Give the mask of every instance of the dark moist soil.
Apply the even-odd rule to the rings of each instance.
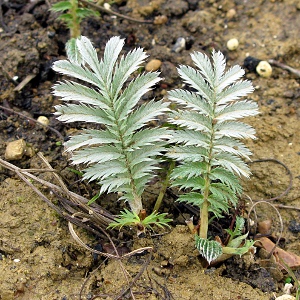
[[[106,261],[86,250],[71,237],[66,223],[31,190],[12,173],[1,167],[0,215],[0,300],[17,299],[80,299],[80,290],[84,299],[102,299],[130,299],[129,292],[120,297],[127,285],[124,268],[128,274],[128,278],[139,275],[133,290],[137,299],[270,299],[281,294],[285,276],[275,265],[265,267],[257,255],[231,258],[224,264],[208,269],[202,267],[191,236],[183,222],[194,213],[179,205],[180,215],[174,208],[174,198],[167,196],[163,209],[174,218],[173,229],[165,234],[137,239],[133,232],[126,232],[118,239],[126,242],[126,248],[132,250],[148,246],[153,246],[152,255],[144,253],[122,260],[123,270],[119,259]],[[300,70],[300,6],[298,0],[217,1],[211,0],[198,1],[194,0],[129,0],[116,2],[112,6],[113,10],[131,17],[150,21],[159,16],[164,16],[165,24],[136,23],[106,14],[85,20],[82,25],[82,34],[91,38],[101,56],[107,39],[116,35],[126,39],[125,51],[142,46],[152,58],[161,60],[161,75],[164,79],[144,101],[154,97],[161,99],[167,91],[181,85],[176,69],[179,64],[191,64],[190,52],[197,51],[209,52],[214,48],[226,54],[229,66],[237,64],[243,65],[244,59],[249,55],[261,60],[274,59]],[[59,142],[79,129],[59,123],[53,116],[53,106],[60,101],[51,95],[51,87],[59,78],[50,68],[54,61],[65,57],[64,46],[69,37],[67,30],[54,13],[50,13],[48,5],[57,1],[1,1],[0,20],[0,104],[5,108],[0,110],[0,154],[3,159],[7,143],[22,138],[37,152],[42,151],[51,165],[67,179],[68,188],[90,199],[97,191],[97,186],[87,186],[77,182],[78,176],[67,169],[68,163]],[[251,96],[260,106],[260,116],[248,120],[257,130],[257,139],[248,143],[254,154],[253,159],[277,159],[291,171],[293,179],[292,190],[273,203],[292,206],[296,209],[280,209],[284,226],[281,247],[300,256],[299,223],[300,133],[299,129],[300,107],[300,95],[299,76],[274,66],[271,78],[264,78],[253,72],[247,72],[246,77],[252,80],[256,90]],[[286,168],[275,161],[250,163],[253,174],[250,180],[244,183],[247,202],[275,197],[283,193],[289,187],[289,177]],[[258,220],[273,219],[272,233],[277,237],[280,230],[277,213],[265,204],[257,210]],[[35,154],[12,162],[20,168],[37,168],[43,166]],[[96,248],[105,243],[83,229],[75,228],[76,232],[86,244]],[[101,199],[101,205],[113,213],[118,213],[125,204]],[[40,115],[50,118],[50,126],[58,132],[43,128],[28,117],[36,120]],[[239,39],[239,48],[234,51],[228,51],[226,44],[231,37]],[[179,36],[186,39],[186,47],[179,52],[172,51]],[[22,88],[15,90],[16,86],[9,78],[15,78],[18,84],[29,75],[33,78]],[[158,183],[154,183],[145,193],[153,200],[157,194]],[[43,192],[50,197],[49,189]],[[14,114],[11,110],[23,115]]]

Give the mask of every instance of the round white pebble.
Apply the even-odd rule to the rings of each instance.
[[[43,116],[39,116],[37,119],[37,123],[38,122],[41,124],[48,126],[49,124],[49,119],[47,117]]]
[[[263,61],[259,62],[259,63],[256,68],[256,71],[261,77],[268,78],[272,75],[272,68],[270,64],[266,61]]]
[[[280,296],[275,299],[276,300],[295,300],[296,298],[290,295],[285,294],[285,295]]]
[[[228,40],[227,44],[227,48],[231,51],[233,51],[237,49],[239,45],[239,41],[235,38]]]

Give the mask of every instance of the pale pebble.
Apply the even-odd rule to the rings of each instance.
[[[153,59],[151,60],[146,64],[145,69],[147,71],[157,71],[160,67],[162,63],[160,60],[156,59]]]

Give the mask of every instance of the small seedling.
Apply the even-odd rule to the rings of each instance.
[[[202,255],[210,262],[218,257],[227,250],[231,253],[241,254],[240,246],[247,235],[241,235],[241,231],[229,232],[231,236],[229,248],[235,249],[227,249],[217,242],[208,240],[208,225],[210,212],[220,219],[224,213],[229,213],[229,208],[236,205],[242,190],[239,180],[239,176],[249,177],[250,171],[243,159],[249,159],[251,152],[240,140],[249,138],[254,139],[255,132],[252,127],[237,120],[249,116],[255,116],[259,111],[256,103],[250,100],[239,100],[254,90],[251,81],[241,80],[244,70],[239,66],[235,66],[225,72],[226,61],[222,53],[213,51],[212,56],[212,63],[207,56],[199,52],[192,54],[192,59],[198,69],[187,66],[180,66],[178,70],[182,79],[193,90],[177,89],[169,92],[169,99],[178,105],[178,109],[172,113],[170,123],[175,125],[179,128],[173,135],[171,142],[175,143],[168,153],[169,157],[178,161],[180,165],[176,167],[171,174],[172,185],[188,191],[180,196],[178,200],[200,207],[200,224],[193,229],[196,234],[196,245]],[[237,218],[237,229],[241,226]],[[245,246],[249,247],[254,243],[250,242]]]
[[[50,10],[52,11],[61,13],[61,15],[57,18],[64,22],[70,31],[70,38],[74,39],[78,38],[81,34],[80,25],[83,19],[90,16],[98,16],[98,13],[91,9],[85,7],[81,7],[78,3],[78,0],[69,0],[67,1],[61,1],[54,4],[52,6]]]
[[[152,88],[160,79],[157,72],[141,73],[134,78],[133,73],[138,70],[148,55],[140,48],[135,49],[118,60],[124,44],[124,40],[117,37],[111,38],[106,45],[103,58],[99,61],[96,50],[88,38],[81,37],[75,40],[76,46],[75,51],[72,55],[67,51],[69,60],[62,60],[54,63],[53,69],[58,72],[83,81],[83,84],[73,81],[60,82],[54,86],[54,94],[67,103],[55,106],[59,121],[67,122],[84,122],[98,125],[99,129],[85,129],[81,134],[71,137],[69,141],[65,143],[66,151],[72,154],[71,161],[75,164],[85,164],[83,179],[99,181],[100,186],[100,194],[112,192],[122,196],[118,199],[128,202],[130,209],[120,215],[111,226],[120,226],[138,224],[142,229],[154,224],[165,225],[171,220],[165,218],[165,214],[160,215],[155,212],[145,218],[140,216],[143,211],[142,195],[146,185],[153,177],[160,161],[160,157],[170,133],[166,128],[147,128],[147,123],[156,119],[168,110],[169,103],[153,100],[138,106],[139,99]]]

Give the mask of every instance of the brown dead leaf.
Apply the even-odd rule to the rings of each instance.
[[[293,253],[284,250],[277,246],[274,251],[273,253],[274,259],[275,257],[276,262],[281,269],[285,269],[284,265],[281,262],[282,259],[288,267],[289,266],[291,269],[295,269],[300,267],[300,256],[298,256]],[[270,253],[273,249],[275,245],[269,238],[265,237],[261,237],[256,241],[255,246],[256,246],[264,248],[266,251]]]

